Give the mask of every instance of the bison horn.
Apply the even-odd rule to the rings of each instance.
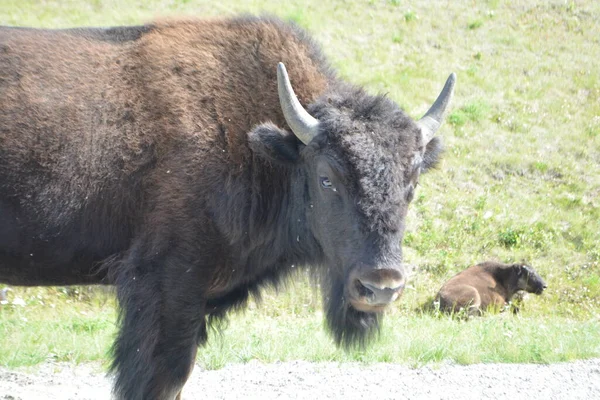
[[[284,64],[280,62],[278,65],[277,75],[278,81],[278,91],[281,108],[287,123],[297,138],[307,146],[318,133],[319,121],[313,117],[302,107],[293,90]]]
[[[456,76],[453,72],[448,78],[440,94],[432,106],[427,112],[417,123],[421,130],[422,136],[422,142],[425,146],[430,141],[443,122],[444,114],[447,107],[451,100],[456,79]]]

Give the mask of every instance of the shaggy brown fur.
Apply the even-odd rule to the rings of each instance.
[[[10,159],[0,158],[0,167],[3,177],[20,181],[1,183],[18,186],[20,194],[35,192],[40,180],[39,166],[53,182],[41,193],[26,201],[48,227],[60,228],[62,215],[84,208],[103,192],[111,196],[119,196],[121,205],[127,209],[136,193],[117,186],[151,170],[146,187],[163,180],[168,171],[180,175],[211,169],[244,170],[240,166],[249,162],[251,155],[246,136],[252,127],[269,120],[279,126],[286,126],[278,106],[275,65],[282,60],[287,66],[299,99],[306,104],[315,100],[327,87],[326,68],[317,52],[291,26],[267,20],[241,22],[237,20],[191,21],[165,21],[146,27],[135,41],[100,40],[94,35],[82,35],[80,30],[57,31],[2,29],[0,39],[0,107],[2,111],[0,149],[11,149]],[[171,155],[179,153],[182,146],[194,146],[193,171],[170,170],[191,165],[176,166]]]
[[[540,276],[530,267],[524,264],[505,264],[487,261],[470,267],[456,275],[444,284],[436,296],[435,301],[439,302],[440,310],[448,312],[457,312],[463,309],[470,315],[480,315],[482,311],[492,308],[499,310],[511,301],[516,292],[523,290],[541,295],[546,285]]]

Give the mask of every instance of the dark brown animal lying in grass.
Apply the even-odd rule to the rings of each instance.
[[[439,303],[440,310],[446,312],[457,312],[463,309],[470,315],[481,315],[481,312],[491,308],[501,309],[508,304],[516,293],[523,290],[531,293],[540,294],[546,289],[547,285],[537,272],[531,267],[521,263],[511,264],[505,264],[487,261],[470,267],[456,275],[444,284],[436,296],[435,301]],[[518,312],[518,308],[514,308],[513,312]]]

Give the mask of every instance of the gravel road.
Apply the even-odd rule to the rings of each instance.
[[[600,359],[545,365],[521,364],[484,364],[461,366],[447,363],[439,365],[417,368],[385,363],[365,365],[356,364],[314,363],[300,361],[265,364],[255,361],[245,364],[230,365],[216,371],[204,371],[197,366],[186,386],[183,396],[185,400],[198,399],[366,399],[380,400],[389,399],[545,399],[583,400],[600,399]],[[12,370],[0,368],[0,400],[28,400],[33,399],[56,400],[97,400],[110,398],[110,380],[104,374],[98,364],[71,365],[67,364],[46,363],[31,369]]]

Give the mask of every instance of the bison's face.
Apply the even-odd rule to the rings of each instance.
[[[304,167],[308,182],[307,186],[310,202],[306,211],[306,216],[312,233],[324,255],[325,277],[333,291],[328,295],[337,297],[348,306],[362,312],[379,312],[401,295],[406,279],[401,261],[402,257],[400,244],[403,230],[402,221],[406,204],[400,190],[390,195],[390,202],[398,206],[386,215],[386,220],[373,220],[382,217],[385,212],[385,205],[381,204],[377,211],[370,210],[365,206],[370,202],[368,188],[363,187],[367,182],[358,178],[353,165],[339,160],[340,154],[334,154],[334,144],[321,143],[323,147],[315,144],[304,151],[305,162]]]
[[[279,65],[279,92],[283,113],[292,132],[286,132],[270,124],[264,124],[254,129],[250,136],[251,146],[271,159],[293,163],[295,171],[302,177],[302,213],[320,259],[325,266],[323,273],[324,296],[329,326],[338,342],[346,345],[357,342],[361,343],[376,330],[379,312],[401,295],[406,281],[406,275],[402,265],[401,244],[407,207],[412,199],[420,174],[436,163],[441,144],[432,134],[441,122],[441,117],[452,92],[453,78],[449,80],[436,104],[421,121],[415,122],[407,116],[390,100],[382,96],[371,96],[356,88],[339,86],[336,92],[328,93],[304,110],[295,97],[284,67]]]
[[[518,281],[518,287],[520,290],[524,290],[530,293],[534,293],[538,295],[542,294],[547,287],[546,283],[536,271],[529,266],[519,264],[514,267],[517,269]]]

